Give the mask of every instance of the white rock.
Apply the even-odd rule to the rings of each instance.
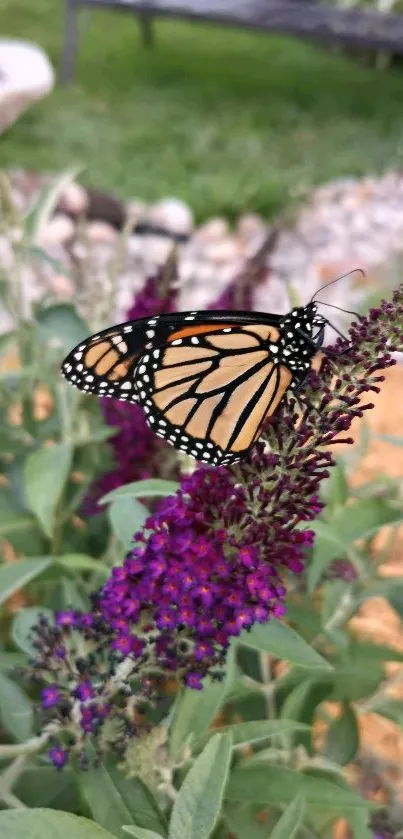
[[[83,242],[79,241],[75,241],[73,244],[71,249],[72,253],[77,260],[81,261],[87,258],[88,254],[88,248]]]
[[[59,300],[67,301],[72,299],[74,294],[74,287],[70,279],[66,276],[62,274],[54,274],[48,281],[49,288],[53,293]]]
[[[88,206],[89,202],[88,194],[84,187],[74,182],[66,187],[61,197],[59,206],[64,211],[75,215],[79,215],[85,212]]]
[[[227,262],[238,260],[240,253],[240,244],[234,239],[229,237],[211,244],[205,249],[205,257],[217,264],[221,264]]]
[[[150,264],[160,266],[164,265],[173,249],[173,244],[170,238],[166,237],[150,235],[140,237],[143,239],[143,258]]]
[[[117,240],[118,233],[115,228],[114,228],[106,222],[102,221],[92,221],[88,223],[86,230],[87,236],[90,241],[97,244],[106,244],[113,243]]]
[[[135,198],[130,200],[126,203],[126,213],[128,218],[134,222],[136,222],[145,216],[147,212],[147,204],[139,199]]]
[[[58,212],[50,220],[46,226],[41,232],[38,238],[38,244],[42,246],[64,244],[74,237],[75,231],[75,226],[72,220],[67,216]]]
[[[30,104],[48,94],[54,86],[54,74],[53,69],[45,53],[36,45],[23,41],[7,39],[0,39],[0,134],[15,121],[18,117]]]
[[[241,216],[237,225],[236,234],[243,243],[247,243],[252,239],[261,234],[267,227],[262,218],[256,214],[250,213]]]
[[[193,215],[191,210],[187,204],[179,199],[171,197],[167,197],[153,205],[149,210],[147,216],[148,220],[174,233],[181,234],[190,234],[193,228]]]
[[[128,253],[131,257],[138,258],[142,256],[144,247],[144,236],[133,233],[129,238],[127,242],[127,247]]]
[[[216,242],[225,238],[229,235],[230,231],[229,225],[225,218],[218,217],[214,217],[199,227],[195,232],[196,238],[204,242]]]

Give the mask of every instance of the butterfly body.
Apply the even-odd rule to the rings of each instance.
[[[311,368],[313,358],[323,343],[325,321],[317,312],[315,303],[294,309],[284,316],[252,312],[186,312],[162,315],[130,322],[103,331],[74,348],[62,364],[62,373],[74,385],[85,392],[140,404],[152,429],[176,448],[212,465],[233,463],[245,456],[258,437],[264,420],[273,413],[288,389],[299,390]]]

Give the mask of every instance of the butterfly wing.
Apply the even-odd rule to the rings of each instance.
[[[153,348],[142,356],[136,370],[137,397],[146,414],[148,423],[158,435],[179,449],[190,454],[197,459],[213,465],[235,462],[243,457],[258,437],[264,419],[273,413],[292,381],[293,375],[287,367],[277,362],[277,345],[280,335],[277,326],[260,322],[239,322],[229,315],[227,323],[199,322],[173,330],[164,344]]]
[[[146,350],[162,344],[167,340],[170,334],[181,322],[176,320],[174,315],[162,315],[151,318],[146,318],[117,325],[92,336],[75,347],[64,360],[61,370],[66,379],[78,389],[101,396],[113,397],[125,401],[137,401],[134,384],[136,367],[141,356]],[[191,313],[183,313],[184,318]]]
[[[235,318],[241,323],[251,321],[251,312],[228,313],[230,312],[187,312],[163,315],[131,321],[104,330],[77,345],[67,356],[62,365],[61,372],[69,382],[82,391],[127,401],[136,402],[135,371],[141,357],[148,350],[152,350],[165,344],[173,332],[179,328],[196,327],[201,321],[215,326]],[[261,315],[270,322],[277,323],[279,319],[277,315]]]

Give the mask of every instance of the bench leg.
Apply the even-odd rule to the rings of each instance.
[[[154,47],[155,43],[154,31],[153,26],[153,20],[152,15],[146,11],[142,11],[137,14],[140,31],[141,38],[144,48],[150,49]]]
[[[67,84],[72,80],[76,55],[78,46],[78,9],[74,0],[66,0],[65,13],[65,22],[64,41],[60,67],[60,83]]]

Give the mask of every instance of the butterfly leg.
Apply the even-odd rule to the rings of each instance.
[[[353,346],[350,342],[350,344],[345,350],[337,351],[329,350],[331,349],[321,347],[321,352],[330,358],[337,358],[346,354],[351,351]],[[304,331],[300,329],[295,330],[303,337],[305,342],[314,350],[317,351],[318,347]],[[327,320],[326,322],[345,340],[347,340],[344,335],[331,324]]]
[[[313,403],[306,399],[302,399],[299,394],[303,387],[307,379],[307,375],[303,375],[299,380],[300,381],[294,380],[294,386],[291,391],[301,411],[303,420],[309,412],[314,412],[318,417],[320,421],[320,428],[321,426],[321,414],[318,408]]]

